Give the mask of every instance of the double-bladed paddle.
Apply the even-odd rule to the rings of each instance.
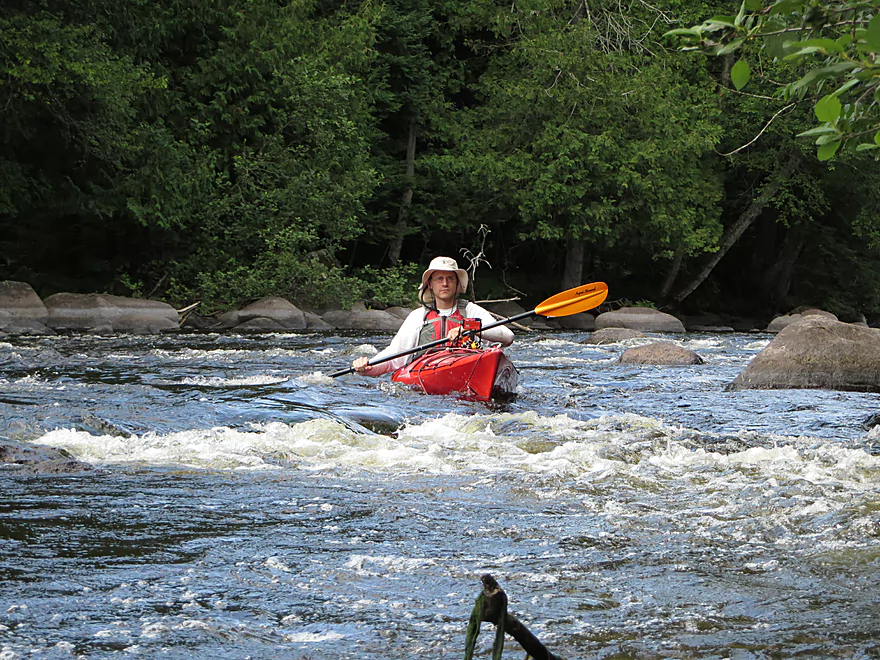
[[[564,317],[592,309],[600,305],[606,299],[608,292],[607,284],[600,282],[581,285],[557,294],[545,300],[533,310],[512,316],[484,326],[478,331],[469,331],[464,335],[474,335],[493,328],[536,315],[548,317]],[[384,357],[374,362],[370,360],[369,365],[378,364],[444,344],[448,342],[449,338],[443,338]],[[333,378],[352,373],[356,370],[352,367],[329,374]]]

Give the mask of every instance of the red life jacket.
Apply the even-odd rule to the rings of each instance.
[[[426,314],[425,319],[419,337],[419,344],[423,344],[446,337],[450,329],[463,325],[465,317],[465,312],[468,302],[465,300],[458,300],[456,309],[450,315],[446,316],[441,315],[436,309],[429,309]]]

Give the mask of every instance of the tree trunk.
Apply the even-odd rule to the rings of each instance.
[[[669,297],[676,279],[680,270],[681,265],[683,258],[683,250],[677,249],[672,263],[670,267],[661,289],[660,296],[660,301],[666,301]]]
[[[582,282],[584,258],[584,240],[574,238],[569,235],[566,239],[565,262],[562,285],[562,290],[567,290],[571,288],[579,286]]]
[[[780,304],[788,294],[790,288],[794,267],[804,246],[804,240],[796,229],[789,229],[785,235],[777,258],[773,265],[765,274],[763,278],[763,287],[765,298],[770,306],[769,312],[787,311],[778,309]]]
[[[413,190],[412,183],[414,175],[414,166],[416,146],[416,126],[414,118],[410,123],[407,146],[405,171],[407,179],[407,186],[403,194],[396,224],[394,230],[394,237],[389,247],[389,261],[392,266],[399,262],[407,226],[407,220],[413,196]]]
[[[740,215],[734,224],[726,230],[722,238],[718,251],[714,253],[703,268],[689,284],[675,294],[672,299],[675,303],[679,303],[696,290],[708,277],[714,268],[760,214],[798,165],[799,161],[797,154],[792,154],[788,160],[770,179],[764,186],[760,193]]]

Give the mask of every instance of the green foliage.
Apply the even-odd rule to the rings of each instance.
[[[860,157],[879,149],[876,3],[748,0],[691,28],[671,31],[688,48],[709,50],[722,58],[697,58],[668,49],[659,32],[674,26],[672,12],[691,24],[710,14],[702,0],[651,3],[469,0],[337,1],[207,0],[15,0],[0,7],[0,93],[5,129],[0,135],[0,279],[30,280],[43,294],[65,289],[163,296],[181,305],[200,300],[205,312],[277,294],[314,307],[365,300],[374,305],[413,305],[418,274],[429,257],[471,246],[477,226],[492,230],[479,252],[494,267],[480,276],[480,293],[505,297],[514,286],[550,294],[571,244],[584,246],[584,267],[633,301],[653,296],[671,265],[691,276],[784,162],[799,161],[737,248],[736,274],[719,272],[703,289],[706,304],[723,306],[738,286],[759,306],[758,282],[773,269],[784,237],[797,235],[814,267],[797,262],[790,296],[816,291],[853,309],[877,308],[880,232],[876,161]],[[391,240],[404,235],[403,266],[382,269]],[[406,173],[407,140],[415,137],[415,172]],[[807,146],[828,161],[799,157]]]
[[[410,264],[399,263],[391,267],[376,269],[368,266],[358,270],[354,274],[354,278],[361,282],[361,298],[383,307],[392,306],[414,307],[418,305],[417,294],[422,266],[414,263]]]
[[[432,164],[437,170],[466,183],[497,206],[500,214],[519,218],[519,237],[544,241],[584,240],[597,250],[626,250],[655,258],[667,258],[677,251],[690,255],[713,249],[721,233],[716,204],[722,192],[706,158],[720,136],[717,105],[702,70],[665,51],[651,25],[662,18],[646,6],[632,7],[623,19],[611,3],[596,3],[587,17],[567,3],[544,0],[514,7],[500,6],[493,18],[499,46],[487,44],[493,55],[476,88],[481,103],[460,113],[453,149]]]
[[[635,307],[656,309],[656,302],[649,300],[639,300],[633,301],[625,298],[618,301],[620,307]]]
[[[788,65],[787,82],[776,92],[784,101],[812,99],[822,131],[804,131],[800,136],[816,138],[818,159],[824,161],[832,159],[840,148],[853,152],[871,151],[880,145],[875,136],[880,135],[880,112],[878,102],[880,95],[880,19],[876,3],[853,0],[822,2],[803,0],[744,0],[736,17],[714,17],[690,28],[672,30],[666,33],[680,42],[683,50],[697,50],[716,55],[738,54],[750,57],[745,46],[750,42],[760,43],[765,54]],[[742,89],[748,81],[751,69],[746,59],[740,59],[731,70],[731,80],[737,89]]]

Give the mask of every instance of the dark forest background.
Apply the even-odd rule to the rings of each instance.
[[[388,0],[384,2],[233,0],[5,0],[0,9],[0,278],[29,282],[42,297],[61,291],[114,293],[165,299],[179,307],[201,300],[203,311],[222,309],[263,295],[280,295],[314,308],[365,299],[377,306],[413,302],[418,276],[430,258],[442,253],[476,268],[473,294],[478,298],[523,297],[528,303],[589,280],[609,283],[611,304],[647,304],[682,313],[714,312],[765,317],[805,304],[820,306],[847,320],[880,318],[880,166],[876,160],[844,153],[821,163],[811,142],[794,136],[815,124],[811,101],[782,101],[775,92],[796,73],[754,50],[748,92],[730,85],[731,59],[681,52],[663,34],[717,11],[733,11],[729,3],[617,1]]]

